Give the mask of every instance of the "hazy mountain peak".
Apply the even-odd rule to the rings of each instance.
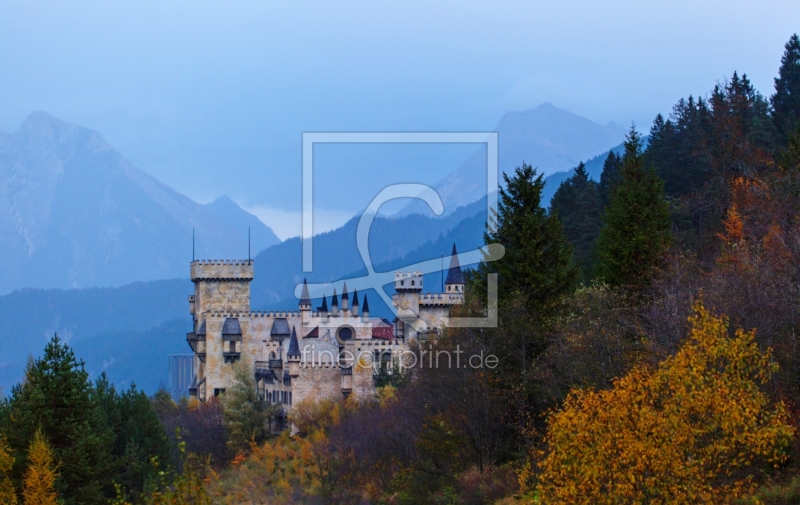
[[[64,122],[44,112],[35,112],[28,117],[16,132],[2,137],[0,144],[0,260],[0,293],[21,287],[73,287],[118,285],[135,281],[187,276],[192,252],[192,229],[197,230],[196,255],[202,258],[244,257],[247,251],[247,226],[256,227],[259,247],[271,239],[271,229],[250,221],[255,218],[229,200],[227,213],[223,216],[179,193],[128,162],[95,131]]]
[[[603,126],[546,101],[535,108],[524,111],[512,111],[504,114],[494,129],[498,133],[499,151],[499,173],[509,173],[524,162],[531,164],[541,173],[546,175],[571,169],[580,162],[607,151],[624,140],[625,130],[612,123]],[[463,163],[458,169],[433,186],[444,201],[446,213],[486,196],[486,160],[485,149],[480,149]],[[428,210],[418,202],[411,202],[398,214],[403,215],[413,212],[428,214]]]

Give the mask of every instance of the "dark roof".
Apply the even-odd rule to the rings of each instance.
[[[357,289],[356,288],[353,292],[353,299],[352,306],[354,307],[359,306]]]
[[[338,299],[336,290],[334,287],[334,292],[333,292],[331,305],[332,307],[334,306],[338,307],[339,303],[338,304]]]
[[[343,286],[343,290],[342,295],[341,297],[342,301],[349,300],[349,297],[346,285],[346,281]]]
[[[304,338],[318,338],[319,336],[319,326],[317,326],[306,335],[305,336]]]
[[[311,305],[311,302],[310,298],[306,279],[304,279],[303,285],[303,289],[301,294],[301,298],[299,304],[302,305]]]
[[[205,319],[203,319],[196,333],[197,336],[205,336],[206,334],[206,323]]]
[[[366,314],[367,313],[369,312],[369,308],[367,296],[365,293],[364,298],[364,302],[362,312]]]
[[[226,318],[223,325],[222,334],[225,335],[241,335],[242,333],[238,318]]]
[[[453,244],[452,252],[448,274],[446,279],[445,284],[465,284],[465,280],[462,273],[458,259],[457,254],[456,246],[457,245]]]
[[[295,356],[300,357],[300,352],[299,345],[295,329],[295,327],[292,327],[291,337],[289,343],[287,353],[287,357],[291,356]]]
[[[328,309],[327,300],[326,296],[323,296],[322,303],[322,304],[318,309],[319,312],[328,312]]]
[[[271,336],[279,336],[284,337],[290,335],[291,332],[289,328],[288,322],[286,318],[275,318],[270,332]]]

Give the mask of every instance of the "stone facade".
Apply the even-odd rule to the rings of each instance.
[[[250,310],[250,282],[253,278],[253,261],[195,261],[191,263],[191,278],[195,286],[194,295],[188,297],[195,330],[187,335],[187,340],[194,353],[195,376],[190,387],[190,396],[201,401],[221,394],[233,384],[232,365],[238,361],[245,361],[256,376],[260,396],[266,401],[282,404],[284,414],[301,401],[327,398],[366,397],[374,394],[374,374],[399,356],[411,340],[429,338],[439,333],[447,322],[450,307],[463,301],[464,283],[454,249],[445,293],[423,293],[421,272],[398,272],[395,276],[394,304],[398,309],[398,317],[393,321],[370,317],[366,295],[361,300],[356,292],[348,294],[345,282],[342,286],[341,307],[335,289],[328,309],[327,296],[314,311],[305,288],[297,311],[256,312]]]

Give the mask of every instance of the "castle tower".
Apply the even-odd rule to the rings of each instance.
[[[358,317],[359,313],[359,305],[357,289],[355,289],[353,293],[353,299],[351,313],[353,317]]]
[[[303,289],[301,294],[301,298],[299,302],[299,311],[311,311],[311,303],[307,282],[305,278],[303,284]]]
[[[450,264],[446,280],[445,281],[445,292],[449,294],[464,294],[465,280],[459,264],[456,247],[454,243],[450,260]]]
[[[191,279],[195,286],[194,296],[190,298],[190,312],[194,314],[196,328],[198,328],[204,314],[213,311],[238,312],[250,312],[250,283],[253,278],[253,262],[249,260],[234,261],[208,260],[196,260],[191,263],[190,272]]]
[[[323,322],[327,321],[328,317],[328,311],[327,298],[324,294],[322,300],[322,304],[318,309],[318,311],[319,315]]]
[[[397,315],[401,320],[416,319],[419,315],[419,307],[420,295],[423,288],[423,279],[422,272],[416,271],[414,272],[396,272],[394,286],[397,293],[393,298],[393,303],[397,306],[398,310]]]
[[[369,321],[369,308],[367,296],[365,293],[364,298],[363,308],[362,315],[362,321],[366,323],[367,322]]]

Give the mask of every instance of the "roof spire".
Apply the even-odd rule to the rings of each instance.
[[[295,327],[293,326],[288,348],[287,353],[287,357],[292,356],[300,357],[301,353],[300,352],[299,345],[296,333]]]
[[[304,306],[310,306],[311,304],[308,287],[306,278],[304,279],[302,292],[301,297],[299,304],[301,307]]]
[[[450,264],[447,277],[444,284],[466,284],[460,266],[458,259],[458,255],[455,243],[454,242],[450,260]]]
[[[323,304],[319,307],[318,312],[323,312],[327,313],[328,311],[327,298],[324,294],[323,296],[322,303]]]
[[[338,307],[339,305],[336,289],[334,287],[334,292],[333,292],[331,305],[332,307],[334,306]]]
[[[368,314],[369,310],[367,295],[365,293],[364,298],[363,311],[362,311],[364,315]]]
[[[359,305],[358,298],[357,290],[356,288],[353,292],[353,300],[352,305],[353,307],[357,307]]]

